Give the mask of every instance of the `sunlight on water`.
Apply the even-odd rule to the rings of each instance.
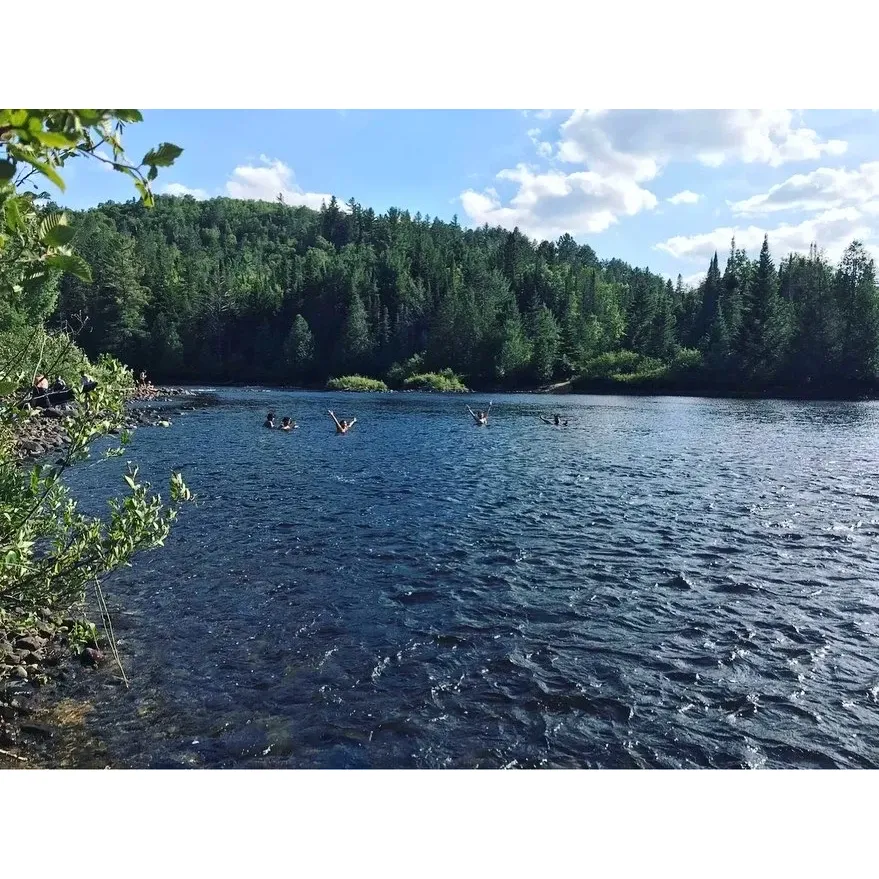
[[[879,408],[873,404],[590,397],[495,396],[489,428],[474,428],[461,398],[403,394],[368,396],[238,389],[218,391],[221,406],[176,417],[172,431],[140,429],[128,453],[157,487],[178,466],[199,500],[183,512],[165,550],[145,556],[108,582],[132,691],[97,701],[87,720],[116,760],[136,766],[445,767],[872,767],[879,753],[879,562],[876,557]],[[85,507],[95,510],[118,484],[124,461],[92,462],[73,471],[70,481]],[[296,432],[267,431],[260,426],[269,408],[300,423]],[[326,409],[359,420],[349,436],[336,437]],[[571,421],[559,430],[538,419],[560,409]]]

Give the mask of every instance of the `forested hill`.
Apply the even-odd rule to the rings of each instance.
[[[792,390],[822,387],[871,389],[876,381],[879,344],[879,300],[872,261],[855,241],[837,266],[829,265],[819,252],[785,257],[774,266],[767,242],[756,260],[736,248],[712,261],[698,289],[689,289],[615,259],[600,260],[592,249],[567,235],[555,242],[533,242],[518,232],[486,227],[473,230],[393,208],[381,216],[351,201],[343,210],[334,201],[319,212],[267,202],[160,197],[151,211],[136,203],[109,203],[73,216],[77,249],[93,269],[91,285],[68,275],[62,280],[55,321],[88,318],[80,340],[89,355],[107,351],[157,380],[314,384],[338,374],[385,375],[393,364],[411,360],[424,369],[452,368],[472,386],[528,387],[573,377],[585,385],[600,383],[716,389],[785,387]]]

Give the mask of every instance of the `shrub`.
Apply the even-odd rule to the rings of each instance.
[[[590,360],[584,365],[581,377],[585,379],[597,379],[618,378],[622,376],[636,376],[640,374],[651,374],[663,369],[664,365],[661,360],[645,356],[629,350],[622,350],[603,354]]]
[[[355,392],[387,392],[388,388],[384,381],[376,379],[356,375],[331,378],[327,383],[327,389],[331,390]]]
[[[452,393],[467,393],[468,389],[459,376],[450,369],[445,369],[438,373],[423,373],[411,376],[404,381],[404,387],[411,390],[419,390]]]
[[[389,368],[386,375],[386,379],[389,385],[393,387],[404,387],[405,380],[423,371],[424,367],[424,355],[421,353],[417,353],[402,363],[395,363]]]

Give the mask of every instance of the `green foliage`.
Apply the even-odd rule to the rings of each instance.
[[[423,373],[410,376],[404,380],[403,384],[406,389],[428,391],[452,393],[467,393],[468,389],[461,379],[450,369],[444,369],[437,373]]]
[[[179,476],[173,476],[170,489],[173,506],[165,507],[159,495],[150,491],[150,486],[137,480],[137,468],[130,467],[125,479],[129,492],[121,499],[111,499],[109,520],[82,515],[60,479],[65,468],[87,456],[91,441],[122,424],[125,400],[134,382],[130,372],[108,357],[91,369],[101,379],[86,405],[81,406],[65,416],[63,426],[71,441],[62,460],[54,466],[37,464],[23,471],[14,454],[15,427],[29,415],[8,399],[0,411],[0,609],[21,608],[30,613],[46,606],[66,607],[82,599],[88,585],[129,561],[136,552],[162,544],[176,515],[176,504],[188,498],[188,491]]]
[[[307,378],[310,374],[313,366],[314,354],[314,342],[313,335],[306,320],[298,313],[284,344],[284,353],[289,374],[291,378]]]
[[[395,363],[389,369],[386,376],[387,383],[391,386],[397,388],[403,387],[407,379],[424,371],[424,354],[420,352],[413,355],[403,363]]]
[[[552,379],[555,371],[560,345],[561,336],[558,325],[550,309],[545,305],[541,305],[534,318],[533,340],[532,369],[535,378],[541,382],[546,382]]]
[[[318,212],[281,203],[160,197],[151,212],[142,203],[110,204],[68,217],[76,242],[93,273],[91,285],[67,273],[53,290],[49,284],[36,308],[52,310],[57,321],[87,320],[81,343],[90,356],[106,351],[162,380],[324,383],[330,375],[386,375],[390,386],[403,387],[408,376],[450,368],[471,386],[500,383],[513,389],[578,376],[595,357],[624,349],[671,364],[681,346],[703,351],[702,382],[706,390],[781,384],[796,390],[816,381],[841,386],[879,382],[879,367],[872,355],[874,278],[865,268],[834,273],[802,268],[800,257],[774,266],[768,253],[753,261],[733,243],[721,275],[718,257],[711,259],[704,281],[692,288],[614,259],[599,260],[592,249],[564,235],[558,242],[533,242],[516,230],[470,229],[393,208],[381,215],[351,200],[344,208],[335,202]],[[417,355],[423,357],[419,367],[401,367]]]
[[[76,620],[67,635],[68,645],[75,654],[81,653],[85,648],[97,646],[99,640],[96,624],[87,620]]]
[[[61,481],[65,468],[87,457],[92,440],[123,425],[125,400],[134,386],[132,373],[108,355],[91,364],[67,331],[48,332],[42,323],[55,307],[59,281],[90,284],[93,275],[87,262],[71,248],[76,234],[66,215],[45,204],[42,196],[23,190],[33,175],[43,176],[63,190],[64,184],[59,172],[72,157],[88,157],[106,163],[133,178],[147,204],[152,198],[142,167],[128,164],[120,142],[124,125],[141,120],[139,112],[130,110],[0,110],[0,395],[0,616],[29,615],[46,606],[65,607],[82,600],[86,589],[145,549],[162,545],[179,505],[191,496],[177,473],[170,480],[170,507],[146,484],[138,481],[136,467],[130,467],[125,479],[127,494],[111,500],[107,519],[83,515]],[[24,422],[39,415],[24,405],[37,373],[63,377],[69,386],[78,389],[81,370],[98,380],[96,389],[63,415],[62,425],[70,441],[62,458],[53,465],[22,466],[16,454],[16,437]],[[157,163],[170,164],[180,150],[163,145]],[[119,300],[128,300],[131,278],[119,280]],[[112,149],[113,161],[102,155],[101,147]]]
[[[592,379],[605,379],[609,378],[630,381],[636,377],[652,374],[663,368],[664,364],[662,360],[645,356],[634,351],[624,349],[619,351],[606,353],[598,356],[584,364],[581,377]]]
[[[389,390],[385,382],[377,379],[355,375],[349,375],[330,379],[327,383],[327,389],[332,390],[354,392],[386,392]]]
[[[682,348],[676,352],[669,365],[669,370],[672,375],[682,376],[688,374],[696,374],[702,370],[704,361],[702,353],[696,349]]]

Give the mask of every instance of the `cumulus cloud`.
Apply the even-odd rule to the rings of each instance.
[[[497,178],[518,184],[515,194],[506,201],[486,192],[465,191],[459,198],[472,222],[517,226],[536,237],[601,232],[625,217],[656,207],[657,197],[641,184],[654,179],[670,162],[697,162],[713,168],[728,162],[761,163],[773,166],[845,153],[845,141],[822,139],[817,132],[798,123],[789,110],[631,111],[575,110],[561,125],[554,147],[536,126],[527,131],[538,160],[550,158],[581,167],[568,175],[557,169],[549,171],[534,170],[523,165],[501,171]],[[694,204],[701,198],[687,189],[668,200],[673,204]]]
[[[538,155],[542,158],[551,158],[553,151],[552,143],[540,139],[541,129],[537,128],[532,128],[527,133],[533,144]]]
[[[717,252],[722,252],[728,249],[731,239],[735,237],[737,247],[746,249],[752,256],[756,256],[762,244],[764,236],[768,233],[770,248],[776,259],[782,258],[791,252],[808,252],[810,245],[815,242],[831,260],[836,261],[853,239],[866,240],[872,236],[872,230],[862,211],[854,207],[830,209],[797,224],[783,224],[771,229],[753,225],[745,227],[731,226],[717,228],[710,232],[689,236],[675,236],[655,246],[659,250],[669,254],[675,258],[706,262]]]
[[[306,192],[296,182],[293,170],[279,159],[273,159],[263,155],[260,159],[261,165],[241,165],[235,168],[225,186],[226,192],[230,198],[269,201],[276,201],[280,193],[285,203],[292,206],[305,206],[318,210],[323,203],[329,203],[331,194]]]
[[[686,204],[695,204],[703,197],[699,194],[688,190],[684,190],[667,199],[667,201],[673,205]]]
[[[208,194],[205,190],[197,188],[191,188],[179,183],[174,182],[165,184],[160,188],[160,192],[167,195],[179,197],[190,196],[197,200],[205,200],[209,198]]]
[[[793,175],[786,180],[771,187],[768,191],[729,205],[735,214],[754,215],[788,210],[809,211],[819,211],[852,205],[863,207],[865,203],[879,198],[879,161],[861,164],[857,169],[849,171],[844,168],[819,168],[809,173]]]
[[[556,171],[538,172],[523,163],[514,168],[498,172],[497,179],[517,184],[517,192],[505,207],[495,191],[476,192],[469,189],[460,196],[465,211],[475,224],[499,225],[508,228],[518,226],[533,237],[551,239],[566,233],[600,233],[618,221],[618,216],[630,216],[657,205],[656,197],[633,181],[622,177],[608,178],[590,171],[567,174]]]
[[[578,110],[561,127],[560,157],[563,161],[588,164],[591,169],[604,173],[624,173],[640,181],[654,179],[663,165],[673,161],[696,160],[707,166],[716,167],[733,160],[778,166],[786,162],[819,158],[823,155],[839,155],[845,152],[848,144],[839,140],[822,141],[816,131],[803,127],[794,127],[794,114],[787,110],[626,110],[620,111]]]

